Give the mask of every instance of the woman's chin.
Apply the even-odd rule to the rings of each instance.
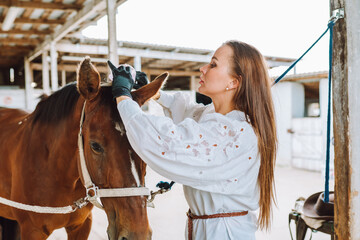
[[[203,86],[201,86],[198,88],[198,92],[201,94],[206,95],[205,90],[204,92]]]

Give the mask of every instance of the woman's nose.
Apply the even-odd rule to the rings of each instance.
[[[201,73],[205,74],[206,72],[207,67],[206,69],[207,65],[203,65],[205,66],[200,67],[200,69],[199,69]]]

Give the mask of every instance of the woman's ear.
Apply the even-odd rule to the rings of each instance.
[[[240,81],[241,83],[242,78],[240,75],[239,78],[233,78],[231,82],[229,84],[229,89],[235,89],[239,87],[240,85]]]

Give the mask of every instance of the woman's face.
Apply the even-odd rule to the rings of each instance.
[[[231,70],[230,67],[230,63],[233,53],[232,48],[226,45],[224,45],[217,49],[212,58],[210,63],[200,68],[201,75],[200,78],[200,86],[198,90],[200,93],[210,97],[211,98],[217,95],[221,94],[225,92],[227,87],[229,88],[232,87],[230,83],[234,80],[234,76],[230,75]]]

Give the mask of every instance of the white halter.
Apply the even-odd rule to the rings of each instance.
[[[77,202],[77,207],[81,208],[82,207],[87,204],[87,200],[101,209],[103,209],[102,204],[98,200],[99,197],[119,197],[142,196],[150,196],[150,190],[145,187],[119,188],[105,189],[99,189],[92,181],[86,166],[86,164],[83,145],[82,130],[84,120],[85,110],[86,101],[85,100],[82,110],[80,122],[80,128],[78,136],[78,144],[80,160],[80,164],[85,187],[86,189],[86,196],[83,201]]]

